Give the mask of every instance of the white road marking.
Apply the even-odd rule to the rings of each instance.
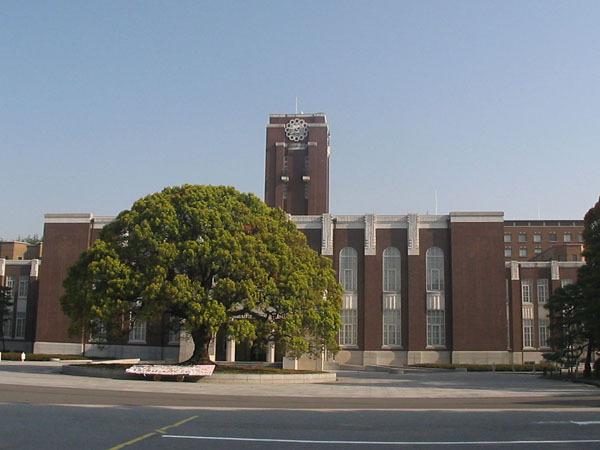
[[[542,421],[532,422],[535,424],[573,424],[581,426],[586,425],[600,425],[600,421],[579,421],[570,420],[566,421]]]
[[[313,440],[291,439],[261,438],[226,437],[222,436],[201,436],[179,435],[163,435],[162,438],[190,439],[201,440],[232,441],[276,443],[311,444],[363,445],[377,445],[414,446],[427,445],[432,446],[441,445],[445,446],[454,445],[512,445],[553,444],[572,444],[595,443],[600,443],[600,439],[562,440],[524,440],[502,441],[361,441],[339,440]]]

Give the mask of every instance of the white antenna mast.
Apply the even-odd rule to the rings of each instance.
[[[295,114],[298,114],[298,98],[296,95],[295,100]]]

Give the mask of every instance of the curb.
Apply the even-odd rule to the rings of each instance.
[[[334,383],[338,380],[335,372],[324,372],[324,373],[288,375],[278,374],[236,374],[218,373],[214,374],[209,377],[204,377],[195,382],[210,384],[301,384],[324,383]],[[62,367],[62,373],[68,375],[127,380],[133,380],[137,378],[125,374],[123,368],[105,367],[98,365],[93,367],[66,365]]]

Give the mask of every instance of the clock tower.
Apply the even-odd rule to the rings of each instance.
[[[330,154],[329,137],[329,127],[324,113],[313,114],[274,114],[269,116],[266,135],[265,197],[265,201],[269,206],[278,207],[293,215],[318,215],[329,212],[329,158]]]

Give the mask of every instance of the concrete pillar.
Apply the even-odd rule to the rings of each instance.
[[[298,360],[297,358],[289,357],[284,357],[282,366],[283,369],[287,369],[298,370]]]
[[[270,363],[274,363],[275,361],[275,343],[273,342],[269,342],[267,348],[266,358],[266,362]]]
[[[229,362],[235,362],[235,353],[236,343],[235,339],[231,338],[227,338],[226,349],[226,361]]]
[[[214,334],[209,344],[209,357],[211,361],[216,361],[216,337]]]

